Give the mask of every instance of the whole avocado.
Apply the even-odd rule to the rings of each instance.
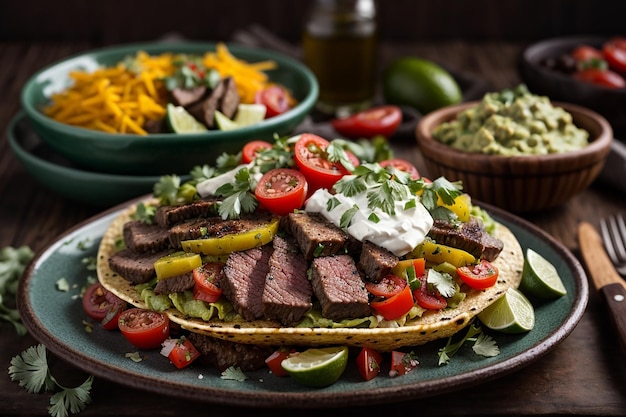
[[[388,104],[405,105],[413,107],[424,114],[448,105],[456,104],[462,101],[462,92],[454,77],[443,68],[431,61],[415,57],[403,57],[392,62],[385,70],[383,76],[383,93],[385,100]]]

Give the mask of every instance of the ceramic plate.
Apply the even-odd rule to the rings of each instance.
[[[90,171],[77,167],[72,163],[58,154],[41,141],[23,112],[19,112],[11,121],[7,130],[8,142],[15,155],[29,173],[39,182],[47,188],[71,200],[89,204],[100,207],[109,207],[135,197],[151,192],[154,184],[159,181],[160,176],[141,176],[108,174]]]
[[[183,370],[178,370],[156,350],[141,352],[145,359],[135,363],[124,354],[137,351],[117,332],[107,331],[95,326],[92,332],[85,331],[85,317],[78,294],[90,275],[95,273],[87,270],[82,260],[96,255],[99,242],[108,225],[124,206],[117,206],[77,226],[58,238],[54,243],[37,255],[25,273],[18,292],[20,312],[24,323],[33,336],[59,357],[91,374],[128,386],[159,394],[228,405],[268,407],[314,408],[382,403],[431,396],[459,389],[502,376],[528,365],[551,350],[568,336],[583,315],[588,297],[587,279],[582,267],[568,250],[542,231],[523,220],[500,210],[485,205],[497,220],[505,224],[515,233],[524,249],[532,248],[550,260],[560,272],[568,293],[555,301],[535,302],[536,326],[531,332],[520,335],[492,334],[500,349],[499,356],[487,358],[474,354],[469,345],[464,346],[447,365],[437,366],[438,350],[445,345],[446,339],[413,348],[419,357],[420,367],[407,375],[391,378],[385,372],[365,383],[358,374],[352,354],[348,368],[339,381],[333,385],[322,389],[312,389],[299,385],[289,378],[277,378],[265,370],[246,373],[248,379],[242,382],[222,379],[218,370],[194,364]],[[62,292],[57,289],[57,281],[64,277],[70,284],[70,291]]]

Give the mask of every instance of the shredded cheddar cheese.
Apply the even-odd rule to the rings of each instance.
[[[152,56],[140,50],[134,58],[110,67],[101,68],[91,73],[73,70],[69,75],[74,85],[63,91],[52,95],[51,104],[44,109],[45,114],[62,123],[112,133],[148,134],[144,127],[146,122],[161,119],[165,116],[168,99],[168,93],[165,87],[164,79],[172,75],[176,69],[175,62],[178,56],[167,52],[157,56]],[[201,59],[207,69],[216,69],[222,78],[233,76],[242,103],[253,103],[256,92],[269,84],[269,78],[263,71],[276,68],[275,62],[267,61],[248,63],[233,56],[224,43],[219,43],[215,52],[207,52]]]

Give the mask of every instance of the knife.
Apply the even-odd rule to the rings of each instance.
[[[617,333],[621,346],[622,351],[626,354],[626,281],[619,276],[604,249],[600,235],[590,223],[585,222],[581,222],[578,229],[579,245],[582,256],[586,264],[594,286],[601,296],[607,307],[613,325]]]

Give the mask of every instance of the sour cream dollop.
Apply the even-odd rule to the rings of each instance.
[[[335,225],[340,226],[342,214],[356,205],[360,208],[353,217],[349,226],[342,229],[347,233],[360,241],[369,241],[388,250],[397,256],[405,255],[423,241],[433,224],[433,218],[427,210],[419,201],[419,196],[412,196],[417,200],[415,205],[407,209],[404,208],[410,199],[395,201],[395,215],[390,215],[378,208],[372,209],[368,207],[367,192],[363,192],[349,197],[343,194],[331,194],[327,189],[319,189],[305,202],[305,211],[310,212],[317,212]],[[341,203],[329,210],[328,201],[333,198]],[[370,220],[374,212],[377,221]]]

